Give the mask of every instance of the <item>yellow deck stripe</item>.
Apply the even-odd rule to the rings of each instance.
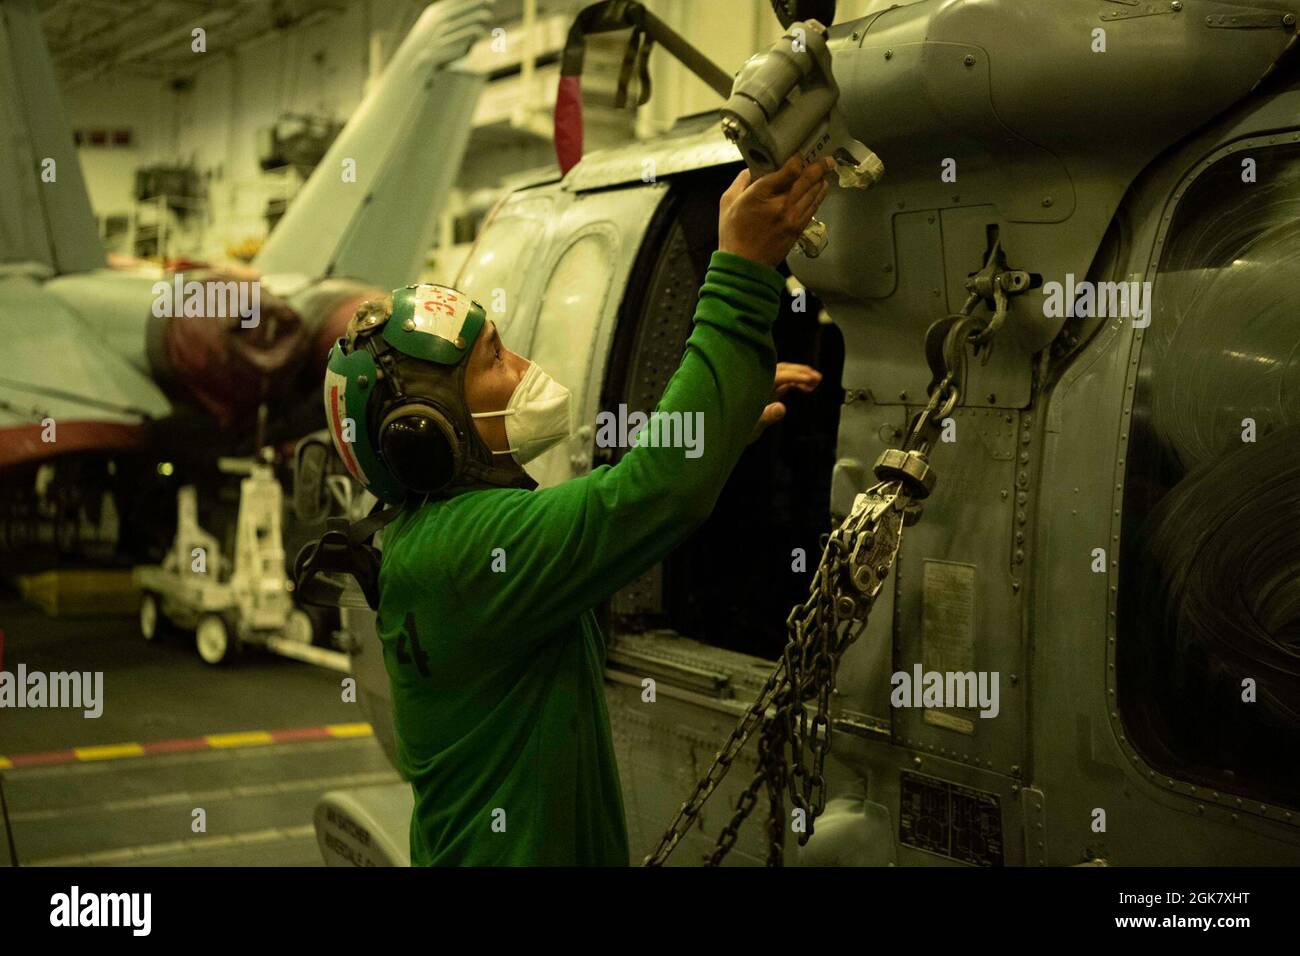
[[[134,742],[71,748],[75,759],[81,761],[93,761],[146,756],[147,752],[142,744]],[[270,731],[246,731],[240,732],[208,735],[203,738],[211,749],[224,749],[275,744],[276,740]],[[326,725],[325,730],[329,736],[335,738],[359,738],[373,735],[373,728],[368,722]],[[14,765],[12,759],[0,755],[0,769],[12,769]]]
[[[372,734],[373,730],[369,723],[357,723],[327,725],[326,729],[331,736],[336,737],[355,737],[368,736]]]
[[[229,748],[270,744],[274,742],[272,735],[265,731],[250,731],[244,732],[210,735],[206,737],[209,746],[215,748]]]
[[[74,748],[73,752],[78,759],[87,761],[112,759],[127,757],[143,756],[145,752],[142,746],[138,743],[122,743],[118,744]]]

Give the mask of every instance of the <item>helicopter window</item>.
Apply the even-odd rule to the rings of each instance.
[[[546,216],[550,213],[553,202],[549,197],[527,197],[511,201],[492,218],[475,243],[454,284],[460,290],[482,305],[508,344],[516,344],[511,334],[512,321],[518,310],[518,301],[527,272],[519,264],[529,262],[542,237]],[[515,330],[515,337],[526,334],[526,330]]]
[[[550,334],[536,337],[527,354],[558,381],[579,393],[591,370],[597,332],[613,272],[611,241],[606,232],[590,232],[575,240],[562,254],[547,282],[538,318],[538,328],[548,330]],[[563,443],[538,457],[529,467],[530,474],[544,486],[567,479],[572,474],[569,459],[572,450]],[[575,408],[573,414],[584,415],[586,410]],[[584,423],[573,421],[571,431]]]
[[[610,238],[604,233],[588,233],[569,246],[556,265],[547,283],[539,315],[539,326],[548,329],[563,329],[563,335],[539,336],[532,344],[530,355],[561,381],[577,387],[590,370],[594,340],[612,275]]]
[[[1250,151],[1255,177],[1244,176],[1243,150],[1212,165],[1188,189],[1175,213],[1152,290],[1152,317],[1142,346],[1127,467],[1118,616],[1117,675],[1121,713],[1131,738],[1149,762],[1164,772],[1209,788],[1291,805],[1300,801],[1300,620],[1300,404],[1300,351],[1296,347],[1294,305],[1300,292],[1300,146],[1289,145]]]

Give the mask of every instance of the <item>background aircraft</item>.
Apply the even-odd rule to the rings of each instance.
[[[108,263],[100,242],[34,0],[3,0],[0,11],[0,274],[0,328],[8,356],[0,384],[0,559],[12,570],[31,571],[78,554],[136,560],[159,557],[174,528],[174,508],[158,506],[188,481],[215,489],[228,483],[214,472],[217,456],[247,454],[264,444],[284,446],[323,425],[318,386],[328,348],[360,302],[406,281],[418,271],[465,148],[472,113],[484,80],[460,62],[473,43],[486,34],[492,0],[447,0],[427,7],[247,269],[217,271],[192,264],[164,270],[140,261]],[[155,315],[159,280],[171,287],[175,278],[204,284],[202,314]],[[208,291],[258,281],[261,315],[255,325],[223,307]],[[218,535],[233,528],[232,513],[204,515]],[[200,494],[206,510],[223,496]]]

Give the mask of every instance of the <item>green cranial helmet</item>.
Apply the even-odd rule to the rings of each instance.
[[[421,283],[395,290],[387,300],[363,303],[330,353],[324,385],[326,419],[335,447],[351,475],[383,502],[399,505],[412,495],[429,496],[483,486],[534,486],[520,471],[495,465],[491,452],[473,427],[465,402],[464,382],[467,360],[486,322],[483,307],[451,287]]]

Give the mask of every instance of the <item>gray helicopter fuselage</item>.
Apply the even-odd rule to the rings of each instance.
[[[1295,752],[1228,757],[1220,740],[1198,747],[1187,713],[1253,706],[1239,726],[1270,741],[1295,741],[1298,686],[1287,660],[1208,633],[1180,600],[1213,564],[1212,546],[1232,548],[1253,530],[1235,510],[1176,523],[1197,501],[1232,502],[1295,491],[1295,472],[1261,454],[1300,421],[1287,268],[1300,247],[1288,225],[1300,196],[1290,151],[1300,149],[1300,84],[1290,56],[1296,18],[1280,3],[923,0],[832,27],[830,45],[849,132],[881,156],[887,175],[873,190],[834,189],[821,210],[831,241],[815,260],[792,254],[790,270],[819,300],[844,339],[843,392],[830,490],[830,519],[841,518],[927,397],[926,327],[967,304],[967,283],[997,241],[1009,267],[1031,273],[1034,287],[1014,297],[987,364],[971,360],[950,431],[930,456],[938,480],[861,637],[844,657],[835,698],[829,805],[798,861],[815,864],[1279,864],[1300,862],[1300,802],[1291,783],[1270,778]],[[589,155],[562,180],[541,181],[509,195],[486,226],[457,284],[485,304],[497,298],[504,339],[571,386],[581,428],[537,463],[547,484],[584,474],[598,455],[591,425],[614,391],[658,394],[675,367],[681,342],[670,339],[658,354],[644,329],[635,347],[657,360],[614,362],[620,327],[693,302],[695,290],[672,281],[674,233],[662,241],[674,194],[713,171],[739,169],[740,156],[707,116],[660,140]],[[666,632],[615,631],[607,683],[634,858],[648,852],[759,687],[772,662]],[[896,700],[900,673],[973,672],[997,681],[996,707],[923,707]],[[674,859],[692,863],[711,846],[755,768],[751,745]],[[1284,585],[1247,579],[1240,614],[1275,639],[1291,620],[1266,597]],[[739,863],[762,859],[765,827],[752,822],[733,852]],[[614,598],[615,611],[643,606],[651,579]],[[1272,575],[1293,582],[1300,554],[1280,550]],[[1237,468],[1254,483],[1216,493],[1217,473]],[[371,670],[368,693],[386,697],[382,670]],[[1296,536],[1294,511],[1271,519]],[[1224,182],[1260,188],[1228,196]],[[1246,419],[1261,437],[1242,438]]]

